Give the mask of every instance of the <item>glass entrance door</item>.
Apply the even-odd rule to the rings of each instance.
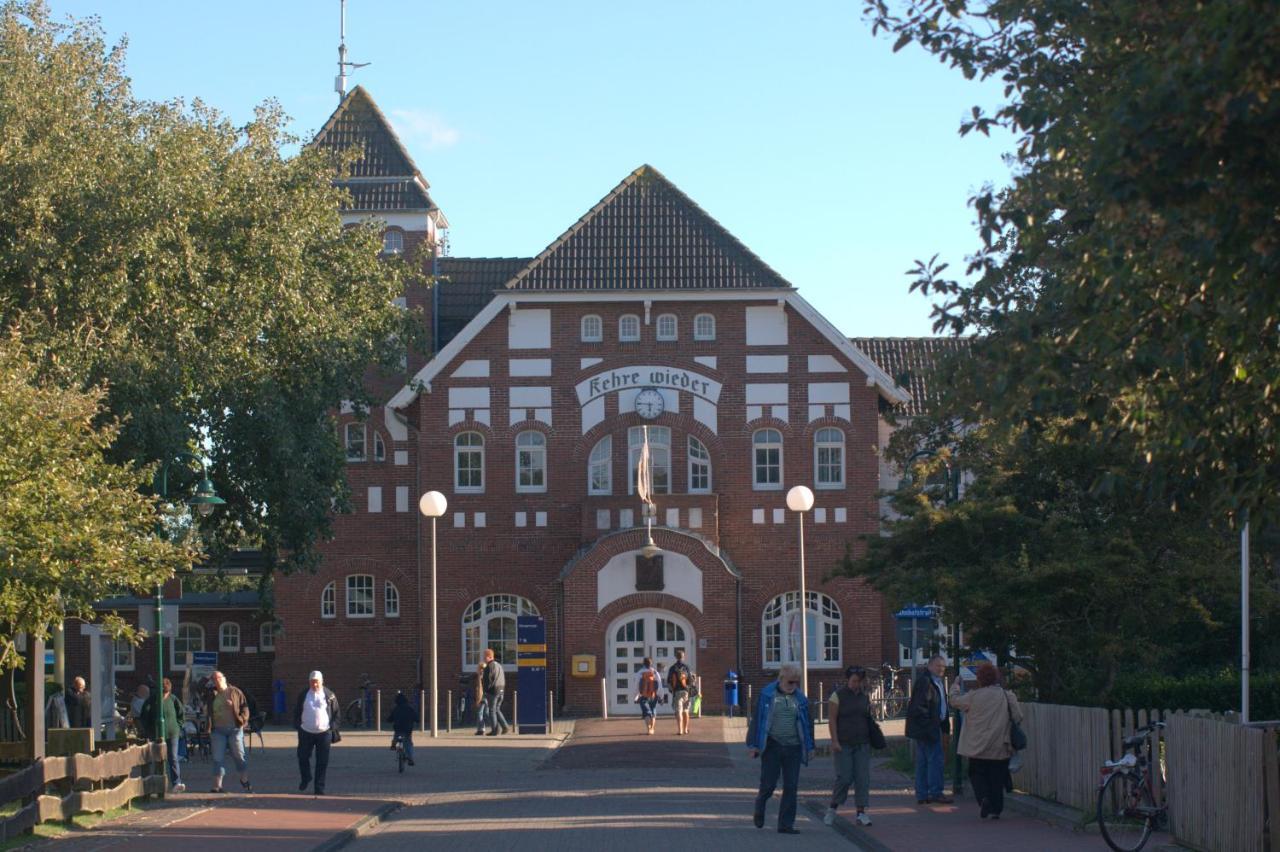
[[[627,714],[639,714],[639,709],[634,702],[636,674],[643,668],[643,659],[647,656],[651,657],[655,665],[661,664],[665,672],[675,660],[676,650],[685,650],[687,663],[695,672],[693,632],[687,621],[674,613],[654,610],[629,613],[610,626],[608,637],[608,661],[607,668],[609,681],[610,713]]]

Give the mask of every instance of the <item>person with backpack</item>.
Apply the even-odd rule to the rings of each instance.
[[[690,715],[690,703],[692,687],[694,680],[693,674],[685,662],[685,651],[681,649],[676,651],[676,662],[672,664],[668,672],[667,683],[672,695],[673,710],[676,718],[678,735],[685,735],[689,733]]]
[[[397,693],[394,699],[394,706],[387,720],[393,726],[393,738],[391,744],[391,750],[395,749],[397,739],[403,743],[407,761],[410,766],[415,765],[413,757],[414,751],[412,735],[418,716],[402,691]]]
[[[653,735],[655,731],[656,719],[656,705],[659,694],[661,679],[654,667],[650,657],[644,657],[642,669],[637,673],[636,680],[635,699],[641,711],[648,735]]]

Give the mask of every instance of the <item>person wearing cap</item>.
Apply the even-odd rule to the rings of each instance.
[[[325,793],[326,774],[331,744],[340,739],[338,702],[335,693],[324,685],[323,676],[320,671],[311,671],[308,678],[309,686],[301,692],[295,705],[293,722],[298,734],[297,756],[301,780],[299,787],[299,792],[305,792],[314,779],[314,795],[319,796]],[[312,770],[311,758],[313,751],[315,755],[314,774]]]
[[[855,789],[856,823],[860,826],[871,826],[871,820],[866,811],[869,801],[871,748],[870,739],[872,715],[869,697],[864,690],[864,668],[850,665],[845,671],[847,682],[829,696],[829,720],[830,746],[836,772],[836,781],[824,820],[825,825],[834,825],[837,810],[847,801],[850,785]]]

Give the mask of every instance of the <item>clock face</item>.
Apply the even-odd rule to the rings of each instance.
[[[664,398],[658,390],[653,388],[646,388],[639,391],[635,398],[635,412],[645,419],[653,419],[659,416],[664,410]]]

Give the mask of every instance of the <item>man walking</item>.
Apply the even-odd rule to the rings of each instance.
[[[211,723],[210,739],[213,763],[213,793],[224,793],[225,756],[229,751],[237,769],[241,786],[245,792],[252,793],[245,754],[243,734],[249,719],[248,703],[243,692],[229,684],[224,673],[216,670],[212,675],[214,690],[210,713]]]
[[[91,726],[91,697],[83,677],[74,677],[72,688],[67,694],[65,700],[69,726],[73,728],[86,728]]]
[[[178,758],[178,743],[182,735],[182,729],[185,718],[185,711],[179,698],[172,693],[172,681],[168,678],[162,678],[162,693],[158,701],[154,692],[148,696],[140,708],[138,717],[141,728],[140,733],[143,737],[156,738],[159,733],[157,729],[157,702],[163,719],[163,740],[167,745],[167,766],[172,792],[179,793],[185,791],[186,785],[181,782],[180,770]]]
[[[915,682],[908,705],[906,720],[906,736],[916,742],[915,777],[917,804],[939,803],[948,805],[955,800],[943,793],[943,767],[944,757],[943,734],[949,734],[948,707],[942,677],[945,670],[945,659],[940,655],[934,655],[929,661],[926,669]]]
[[[781,669],[777,680],[760,691],[750,717],[746,743],[752,757],[761,757],[761,776],[752,819],[757,828],[763,828],[766,807],[775,790],[781,774],[783,789],[778,818],[778,832],[782,834],[799,834],[798,830],[794,827],[800,767],[807,764],[814,742],[807,698],[799,687],[801,674],[799,665],[787,662]]]
[[[849,666],[845,671],[847,683],[832,694],[829,700],[829,724],[830,744],[836,771],[836,781],[829,807],[824,817],[824,824],[833,826],[838,808],[847,801],[850,784],[854,786],[857,813],[855,821],[859,826],[871,826],[871,820],[866,813],[869,799],[871,744],[871,707],[869,698],[863,689],[864,670],[857,666]]]
[[[672,704],[677,723],[677,735],[685,735],[689,733],[690,717],[690,702],[693,679],[693,675],[685,661],[685,651],[681,649],[676,651],[676,661],[668,671],[668,684],[672,697]]]
[[[301,780],[298,791],[305,792],[314,777],[314,796],[324,795],[331,744],[338,739],[339,710],[336,695],[324,685],[322,673],[317,670],[309,673],[309,686],[301,692],[294,707],[293,722],[298,734],[297,757]],[[314,774],[312,770],[311,756],[314,751],[315,757]]]
[[[641,711],[648,735],[654,735],[656,722],[656,707],[659,691],[660,677],[654,668],[650,657],[644,657],[643,666],[637,674],[635,685],[635,699]]]
[[[505,672],[501,663],[497,661],[491,647],[484,650],[484,666],[482,677],[484,700],[488,707],[488,714],[493,726],[488,735],[495,736],[508,733],[509,725],[502,711],[502,705],[505,689]]]

